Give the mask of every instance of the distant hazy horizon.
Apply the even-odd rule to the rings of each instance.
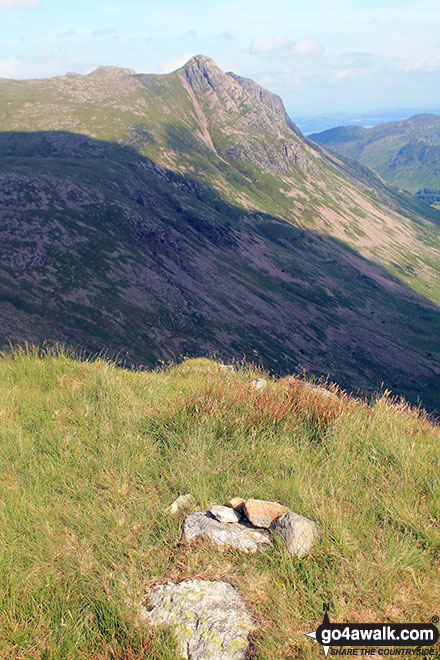
[[[399,108],[373,111],[362,113],[356,112],[338,112],[336,111],[331,113],[319,112],[304,113],[299,115],[292,111],[288,111],[289,116],[305,135],[324,131],[333,128],[341,126],[357,125],[366,128],[370,128],[384,122],[400,121],[421,114],[436,114],[440,116],[440,107],[435,108],[413,108],[405,109]]]

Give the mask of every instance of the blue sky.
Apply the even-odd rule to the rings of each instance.
[[[73,71],[85,74],[100,65],[114,65],[131,68],[139,72],[165,73],[181,65],[193,54],[204,54],[213,58],[221,68],[250,77],[280,95],[292,116],[326,112],[367,112],[393,108],[440,109],[440,0],[274,0],[270,2],[226,0],[212,4],[199,0],[173,1],[105,0],[0,0],[0,76],[10,78],[47,77]]]

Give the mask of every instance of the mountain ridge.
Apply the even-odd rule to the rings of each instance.
[[[333,150],[343,156],[359,160],[373,169],[387,181],[415,194],[421,199],[430,202],[440,201],[440,116],[430,113],[422,113],[404,120],[382,123],[370,128],[355,126],[342,126],[309,135],[309,139],[313,140]]]
[[[426,405],[435,406],[440,368],[438,289],[439,215],[407,195],[399,195],[366,168],[347,162],[304,138],[287,117],[281,100],[251,81],[221,71],[210,58],[196,57],[171,75],[138,74],[104,69],[84,76],[16,84],[0,80],[0,109],[3,117],[0,138],[0,217],[4,227],[0,279],[0,313],[3,341],[65,341],[97,353],[104,348],[127,364],[151,364],[181,356],[216,353],[229,360],[247,354],[278,374],[304,368],[320,377],[329,374],[351,389],[374,390],[383,382],[415,401],[421,392]]]

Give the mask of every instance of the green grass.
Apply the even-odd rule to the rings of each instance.
[[[304,635],[322,619],[322,601],[331,601],[331,617],[336,621],[426,621],[436,612],[440,596],[439,477],[439,432],[422,413],[384,395],[369,404],[338,393],[336,402],[286,380],[271,380],[265,393],[254,392],[249,380],[259,373],[244,364],[234,373],[224,373],[213,360],[195,359],[155,372],[129,372],[102,360],[83,361],[62,353],[41,356],[37,351],[19,351],[0,359],[0,482],[3,495],[0,507],[0,659],[5,660],[128,660],[176,658],[175,643],[170,632],[147,629],[136,620],[136,611],[145,592],[157,582],[195,577],[228,580],[242,592],[259,624],[253,652],[254,660],[307,659],[322,658],[322,650]],[[205,542],[183,545],[178,542],[182,516],[173,517],[163,511],[177,495],[191,492],[200,508],[237,496],[258,497],[279,501],[318,522],[322,535],[312,554],[301,562],[282,553],[279,547],[266,554],[251,555],[219,550]]]

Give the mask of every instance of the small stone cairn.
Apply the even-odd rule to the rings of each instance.
[[[228,506],[214,505],[208,510],[193,512],[184,519],[182,530],[182,540],[189,542],[200,536],[204,536],[220,546],[230,546],[246,552],[254,552],[267,549],[273,545],[271,534],[277,538],[286,552],[291,555],[301,559],[308,555],[318,537],[318,529],[316,523],[290,510],[284,505],[274,502],[256,499],[244,499],[236,497],[228,501]]]
[[[237,590],[230,584],[222,580],[214,581],[194,579],[177,583],[169,582],[156,588],[149,596],[149,608],[142,605],[139,610],[139,617],[151,625],[171,626],[174,630],[180,655],[191,660],[246,660],[249,643],[249,634],[257,628],[251,613]],[[228,506],[212,505],[209,510],[195,511],[184,518],[182,529],[182,540],[188,542],[200,536],[208,538],[220,547],[232,547],[244,552],[265,551],[273,545],[271,534],[277,536],[286,552],[301,559],[309,553],[318,536],[318,528],[314,522],[290,510],[282,504],[269,501],[235,497],[228,501]],[[192,505],[191,494],[178,497],[166,510],[172,515]]]

